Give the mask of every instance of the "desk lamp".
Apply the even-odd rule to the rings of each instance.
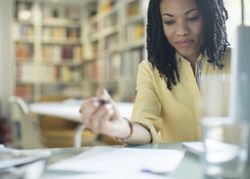
[[[241,0],[241,4],[242,22],[237,28],[236,35],[236,46],[232,53],[233,53],[232,64],[232,75],[231,96],[230,115],[234,121],[241,122],[246,122],[246,124],[250,126],[250,26],[246,26],[244,23],[244,0]],[[250,148],[248,151],[248,162],[250,165]],[[249,136],[249,146],[250,144],[250,134]]]

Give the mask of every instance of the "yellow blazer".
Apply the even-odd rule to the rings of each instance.
[[[192,141],[200,139],[200,109],[199,105],[200,99],[200,92],[195,77],[199,68],[196,67],[195,74],[192,69],[190,62],[189,62],[178,54],[176,54],[180,75],[180,81],[175,85],[171,91],[167,87],[164,78],[161,78],[157,68],[153,69],[151,63],[146,60],[142,61],[138,68],[137,81],[137,94],[133,108],[133,111],[131,121],[142,125],[150,131],[152,138],[152,142]],[[198,61],[202,60],[202,69],[201,74],[207,74],[230,73],[230,68],[231,50],[229,49],[221,61],[224,66],[222,70],[207,62],[207,56],[200,55],[196,63],[197,67]]]

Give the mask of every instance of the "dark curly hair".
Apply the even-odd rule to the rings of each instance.
[[[150,0],[148,10],[147,35],[147,47],[148,59],[152,66],[158,70],[161,76],[166,79],[167,87],[170,91],[174,85],[180,80],[179,73],[177,65],[177,61],[175,55],[176,50],[170,45],[164,33],[160,11],[160,4],[162,0]],[[204,42],[201,51],[202,54],[206,53],[208,57],[208,62],[222,70],[223,66],[220,61],[221,57],[225,55],[227,48],[229,45],[227,38],[226,26],[225,23],[228,18],[228,13],[224,6],[223,0],[196,0],[197,5],[201,14],[203,18],[203,36]]]

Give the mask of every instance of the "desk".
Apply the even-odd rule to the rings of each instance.
[[[82,100],[69,99],[61,102],[47,102],[35,103],[29,104],[29,108],[31,113],[35,113],[41,115],[45,115],[50,116],[59,117],[63,119],[72,121],[79,122],[79,124],[76,129],[74,140],[74,146],[79,147],[81,146],[81,136],[83,129],[84,131],[84,126],[80,119],[80,117],[79,110],[84,101]],[[132,103],[123,103],[117,102],[117,106],[121,113],[121,115],[129,119],[132,113]]]
[[[177,179],[202,179],[202,172],[201,161],[198,155],[196,155],[187,151],[186,151],[183,158],[177,167],[173,172],[160,177],[160,178]],[[92,149],[89,147],[84,147],[80,148],[71,148],[57,149],[53,149],[52,156],[50,157],[49,164],[69,157],[74,156],[90,149]],[[68,172],[66,171],[57,171],[45,170],[41,178],[42,179],[53,179],[72,178],[76,177],[77,179],[77,173]],[[167,143],[165,144],[150,144],[135,146],[130,146],[128,147],[137,148],[158,149],[170,149],[184,151],[186,150],[183,148],[181,143]],[[244,179],[250,178],[250,165],[248,165],[245,170],[245,174]],[[121,177],[119,178],[123,178],[121,172]]]
[[[170,177],[173,179],[173,178],[190,179],[201,179],[202,173],[199,157],[191,153],[187,152],[186,152],[184,157],[183,159],[174,172],[162,177],[162,178],[166,178]],[[49,161],[49,163],[57,161],[61,159],[67,158],[67,157],[76,155],[82,152],[91,149],[87,147],[83,147],[81,148],[72,148],[58,149],[54,149],[51,157]],[[151,144],[136,146],[132,146],[138,148],[159,149],[175,149],[179,150],[184,151],[184,150],[181,145],[181,143],[171,143],[167,144]],[[59,171],[61,172],[45,170],[44,174],[42,175],[42,179],[47,179],[68,178],[72,178],[75,176],[74,173],[72,173],[65,171],[66,172]]]

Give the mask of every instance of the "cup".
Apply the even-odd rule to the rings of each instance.
[[[229,115],[230,93],[230,76],[225,74],[213,74],[211,75],[201,76],[200,84],[201,98],[201,114],[202,136],[202,140],[204,148],[204,152],[202,156],[202,162],[203,174],[204,178],[209,179],[222,178],[224,179],[229,178],[233,178],[238,179],[243,177],[247,159],[248,141],[248,125],[245,125],[243,121],[237,121],[231,120]]]

